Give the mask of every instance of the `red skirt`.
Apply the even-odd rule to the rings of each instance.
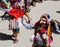
[[[7,13],[10,15],[17,19],[19,18],[17,17],[20,17],[24,15],[24,11],[22,10],[16,9],[12,9]]]

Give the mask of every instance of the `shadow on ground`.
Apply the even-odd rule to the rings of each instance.
[[[0,38],[1,42],[3,40],[12,40],[11,35],[8,35],[4,33],[0,33]]]

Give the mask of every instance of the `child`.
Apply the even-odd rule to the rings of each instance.
[[[47,34],[48,34],[48,28],[50,23],[48,20],[51,17],[48,14],[43,14],[38,22],[36,22],[35,26],[34,26],[35,32],[34,32],[34,36],[33,35],[31,39],[33,40],[33,44],[32,47],[35,47],[36,46],[37,47],[38,46],[46,47],[46,44],[47,46],[50,46],[50,44],[47,44],[48,41],[48,39],[47,39],[48,37]],[[48,36],[51,37],[51,34]],[[52,32],[50,31],[50,32]],[[33,38],[33,39],[32,38]]]
[[[18,40],[18,35],[19,31],[18,20],[19,16],[22,20],[24,15],[28,18],[29,23],[30,22],[30,18],[28,14],[29,13],[26,13],[22,10],[21,10],[19,5],[17,1],[15,5],[16,6],[11,7],[13,8],[7,13],[10,15],[10,26],[13,32],[12,38],[13,36],[15,38],[14,41],[15,42],[19,41]]]

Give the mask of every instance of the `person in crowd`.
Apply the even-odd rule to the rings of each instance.
[[[29,39],[32,41],[33,41],[32,47],[39,47],[37,46],[46,47],[50,47],[50,45],[53,39],[52,38],[52,34],[51,25],[49,20],[50,16],[49,14],[44,14],[39,18],[41,19],[37,22],[36,23],[34,27],[35,30],[34,35]]]
[[[28,19],[29,24],[30,22],[30,18],[28,14],[29,13],[26,13],[22,10],[21,9],[18,2],[15,2],[15,5],[12,5],[12,9],[11,10],[6,13],[8,13],[10,17],[9,24],[10,28],[12,31],[13,32],[12,37],[16,38],[14,40],[14,42],[17,42],[18,40],[19,28],[18,24],[18,20],[19,18],[23,19],[24,14]]]

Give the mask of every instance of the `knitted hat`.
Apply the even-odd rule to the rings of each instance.
[[[50,17],[50,15],[48,14],[44,14],[43,13],[42,18],[43,16],[49,19]]]

